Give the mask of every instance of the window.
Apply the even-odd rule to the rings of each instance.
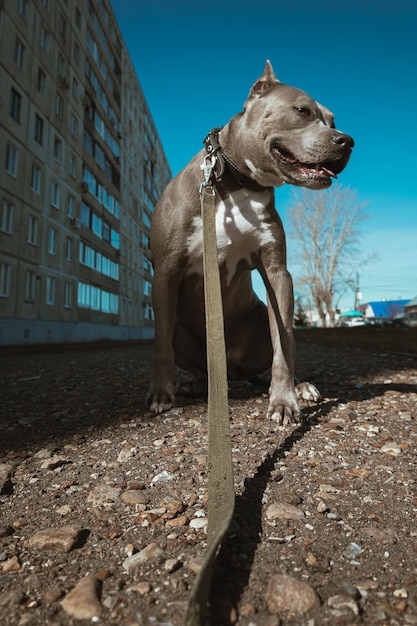
[[[56,94],[55,107],[55,112],[58,118],[62,119],[63,115],[63,107],[64,103],[63,102],[63,98],[58,94]]]
[[[41,192],[41,168],[35,164],[33,164],[32,167],[31,186],[31,190],[38,194],[42,193]]]
[[[8,143],[6,146],[6,159],[5,168],[7,172],[11,175],[15,177],[17,176],[17,164],[18,156],[17,149],[13,145]]]
[[[0,230],[8,234],[12,234],[13,220],[13,205],[6,201],[3,202],[2,211],[0,225]]]
[[[60,189],[59,185],[55,182],[52,182],[51,187],[51,205],[56,208],[59,209],[60,194]]]
[[[69,162],[69,170],[68,168],[69,173],[72,177],[76,177],[76,158],[74,155],[70,155]]]
[[[59,33],[61,37],[65,40],[66,34],[66,21],[62,14],[61,13],[59,20]]]
[[[66,242],[66,260],[68,261],[72,261],[73,251],[73,240],[71,237],[67,237]]]
[[[102,228],[103,230],[102,224],[102,220],[97,214],[93,212],[92,215],[91,229],[93,233],[99,237],[103,236],[102,235]]]
[[[36,288],[36,275],[34,271],[30,270],[26,270],[25,275],[25,287],[24,300],[27,302],[32,302],[35,300]]]
[[[15,121],[20,122],[21,108],[21,101],[22,99],[20,94],[12,87],[10,96],[9,113],[10,115]]]
[[[44,25],[41,25],[40,29],[39,42],[41,49],[45,51],[46,53],[48,50],[48,42],[49,38],[47,32],[47,31]]]
[[[74,59],[77,65],[79,65],[80,61],[80,49],[79,45],[75,42],[74,44],[74,48],[73,53]]]
[[[145,296],[151,296],[151,294],[152,286],[150,281],[145,280],[144,283],[143,288],[143,292]]]
[[[81,223],[89,228],[90,226],[91,214],[91,210],[89,206],[84,203],[82,203],[81,214]]]
[[[54,255],[55,255],[56,251],[56,238],[57,232],[54,228],[50,227],[49,229],[48,240],[48,253]]]
[[[74,216],[75,199],[74,196],[70,195],[68,195],[67,202],[67,214],[69,218],[73,218]]]
[[[74,98],[78,98],[79,88],[79,84],[76,78],[74,77],[73,76],[72,85],[72,94]]]
[[[62,160],[62,141],[56,136],[55,135],[54,142],[54,146],[53,151],[54,157],[57,161],[61,162]]]
[[[44,71],[43,71],[41,67],[39,67],[38,70],[37,85],[37,89],[40,94],[44,97],[46,92],[46,75]]]
[[[77,137],[78,133],[78,122],[77,118],[73,115],[71,117],[71,134],[75,137]]]
[[[63,76],[64,74],[64,60],[61,54],[58,54],[57,67],[57,72],[59,76]]]
[[[21,41],[20,41],[17,37],[15,41],[14,56],[14,60],[17,66],[21,69],[23,69],[24,65],[25,55],[25,47]]]
[[[111,228],[109,224],[105,221],[103,221],[102,237],[105,242],[106,240],[109,244],[111,240]]]
[[[37,245],[38,229],[38,219],[33,216],[29,216],[28,229],[28,243],[32,245]]]
[[[0,297],[7,298],[10,296],[11,272],[11,268],[9,264],[1,262],[0,265]]]
[[[55,278],[50,276],[48,276],[46,280],[46,304],[51,305],[55,304]]]
[[[72,305],[73,295],[73,284],[66,281],[65,285],[64,306],[69,309]]]
[[[43,140],[43,134],[44,122],[42,118],[37,114],[35,114],[35,122],[34,135],[34,139],[40,144],[42,144]]]
[[[18,0],[18,5],[17,7],[18,13],[26,22],[27,16],[27,0]]]

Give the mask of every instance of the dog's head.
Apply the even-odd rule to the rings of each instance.
[[[347,164],[354,144],[353,139],[335,128],[333,115],[331,111],[314,100],[301,90],[279,83],[268,60],[263,75],[256,81],[251,90],[244,111],[245,132],[250,136],[255,153],[253,159],[248,159],[246,163],[252,175],[260,184],[276,186],[286,183],[316,189],[322,189],[331,185],[331,179],[337,177]]]

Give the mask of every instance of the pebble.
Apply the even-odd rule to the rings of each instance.
[[[13,485],[11,475],[14,467],[10,464],[2,463],[0,466],[0,495],[11,495],[13,491]]]
[[[269,612],[281,615],[301,615],[305,614],[312,609],[320,606],[320,600],[313,588],[306,583],[287,575],[274,574],[270,579],[265,596],[265,601]]]
[[[150,583],[146,581],[142,581],[138,583],[127,588],[127,592],[137,592],[141,595],[146,595],[150,592],[152,588]]]
[[[40,549],[53,548],[59,551],[68,552],[74,547],[79,540],[82,532],[82,527],[77,525],[69,525],[58,528],[52,528],[43,530],[36,533],[28,541],[30,547]]]
[[[166,470],[163,470],[152,478],[151,482],[154,484],[160,482],[166,482],[172,480],[174,477],[174,475]]]
[[[357,604],[351,597],[342,595],[337,595],[328,598],[328,606],[333,609],[338,610],[348,609],[352,611],[355,615],[359,615],[359,609]]]
[[[92,619],[99,616],[102,610],[101,604],[99,599],[101,591],[101,582],[93,575],[89,575],[79,581],[75,587],[69,592],[61,602],[61,605],[66,612],[77,619]]]
[[[351,541],[343,553],[344,557],[348,559],[353,559],[355,558],[363,552],[363,549],[357,544]]]
[[[61,456],[53,456],[50,458],[48,458],[41,463],[40,468],[45,470],[49,470],[50,471],[67,464],[69,464],[73,462],[69,459]]]
[[[132,490],[127,490],[121,494],[120,498],[125,504],[134,505],[146,505],[150,502],[150,498],[144,491]]]
[[[274,503],[269,506],[266,512],[267,519],[277,519],[298,520],[304,517],[305,515],[303,511],[295,506],[289,504],[283,503]]]
[[[9,559],[8,559],[1,563],[1,567],[4,573],[5,572],[13,572],[17,571],[21,569],[21,566],[17,556],[14,556]]]
[[[119,497],[121,492],[121,488],[115,487],[104,483],[96,486],[87,496],[87,502],[95,506],[108,506],[115,502]]]
[[[207,518],[194,518],[190,520],[189,525],[191,528],[198,529],[203,529],[207,527],[208,523],[208,522]]]
[[[10,609],[23,603],[25,596],[23,592],[19,589],[15,589],[7,592],[6,591],[0,592],[0,608],[4,610]]]
[[[381,447],[381,452],[387,453],[392,455],[395,456],[401,454],[401,447],[394,443],[387,443]]]
[[[134,446],[130,448],[123,448],[119,453],[117,459],[118,462],[121,463],[125,462],[130,459],[137,455],[137,450]]]
[[[124,560],[122,565],[124,570],[131,572],[136,568],[141,565],[148,562],[159,560],[163,553],[163,550],[155,543],[151,543],[139,552],[131,556]]]
[[[172,559],[167,559],[164,564],[164,568],[168,573],[172,573],[177,570],[181,568],[183,564],[182,563],[180,559],[176,558],[170,558]]]

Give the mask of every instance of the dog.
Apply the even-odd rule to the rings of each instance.
[[[294,343],[292,326],[294,303],[292,279],[286,267],[286,243],[282,222],[274,206],[274,188],[285,183],[315,189],[326,189],[347,164],[354,144],[353,138],[335,129],[333,114],[302,91],[279,82],[268,60],[263,74],[253,85],[243,111],[231,119],[227,125],[210,133],[205,140],[205,146],[169,184],[155,207],[151,231],[151,248],[154,271],[153,300],[155,332],[153,375],[146,404],[157,415],[174,406],[174,364],[193,373],[197,381],[207,384],[206,343],[202,252],[202,223],[199,192],[202,164],[208,155],[215,156],[216,228],[223,306],[228,380],[248,379],[271,369],[267,417],[281,425],[300,420],[299,398],[317,401],[321,395],[309,382],[294,386]],[[266,286],[267,306],[259,300],[252,288],[251,272],[254,268],[259,271]]]

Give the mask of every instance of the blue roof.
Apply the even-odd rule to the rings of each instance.
[[[370,302],[366,305],[372,307],[374,317],[392,317],[399,313],[402,313],[404,310],[404,306],[410,301],[407,299],[405,300],[388,300],[386,301]]]

